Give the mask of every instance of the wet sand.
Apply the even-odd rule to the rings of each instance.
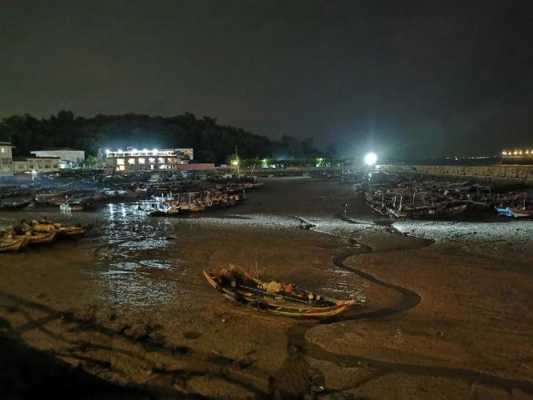
[[[290,178],[266,180],[265,188],[249,194],[247,202],[238,207],[185,219],[148,218],[129,205],[115,205],[95,213],[82,213],[61,219],[95,224],[91,235],[78,242],[65,242],[0,256],[0,336],[118,387],[132,388],[163,396],[189,395],[220,398],[381,398],[533,399],[533,267],[532,222],[471,223],[403,221],[389,226],[368,211],[362,199],[355,196],[347,185]],[[275,317],[227,302],[202,279],[201,270],[219,268],[232,264],[341,298],[355,297],[364,303],[338,318],[320,323]],[[25,216],[20,213],[1,213],[0,225]],[[21,382],[18,392],[30,389]],[[58,217],[56,213],[37,213],[43,215]]]

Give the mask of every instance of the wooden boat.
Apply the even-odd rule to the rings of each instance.
[[[26,201],[22,201],[16,202],[18,201],[8,202],[4,202],[0,203],[0,211],[17,211],[22,209],[28,206],[28,205],[32,202],[28,200]]]
[[[78,226],[61,226],[57,227],[56,226],[57,232],[57,238],[75,239],[79,238],[85,235],[89,229],[88,227]]]
[[[55,207],[59,206],[65,202],[66,196],[66,192],[61,192],[59,193],[51,193],[37,194],[35,197],[35,205],[43,207]]]
[[[356,300],[339,300],[322,296],[294,286],[277,283],[282,289],[274,292],[264,289],[270,284],[254,278],[243,272],[232,270],[231,272],[235,278],[228,278],[226,275],[203,271],[204,276],[210,285],[222,293],[224,297],[234,302],[250,306],[256,309],[269,312],[273,314],[296,318],[330,318],[343,312],[350,306],[356,304]],[[290,287],[290,292],[283,288]]]
[[[512,218],[528,218],[532,216],[533,216],[533,210],[529,210],[524,208],[516,207],[497,207],[495,208],[498,214],[504,216]]]
[[[58,232],[54,231],[50,231],[52,232],[35,232],[27,233],[26,236],[29,245],[45,244],[53,242]]]
[[[66,226],[59,223],[55,223],[43,221],[40,222],[32,226],[32,231],[35,233],[56,233],[56,238],[77,238],[81,237],[86,234],[89,229],[89,226],[75,225]]]
[[[14,252],[18,251],[27,246],[28,242],[27,238],[23,236],[19,237],[10,237],[0,240],[0,252]]]

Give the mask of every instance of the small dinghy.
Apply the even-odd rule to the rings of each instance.
[[[23,209],[27,207],[31,202],[32,201],[26,200],[24,201],[13,201],[9,202],[5,201],[1,203],[0,204],[0,211],[18,211]]]
[[[88,227],[78,226],[60,226],[56,228],[57,230],[57,237],[59,238],[72,239],[76,239],[81,237],[85,235],[89,229]]]
[[[58,239],[69,238],[73,239],[82,237],[87,233],[90,228],[89,224],[85,226],[79,225],[63,225],[59,223],[48,222],[47,220],[43,220],[32,226],[32,231],[35,233],[55,233]]]
[[[0,252],[15,252],[20,250],[25,247],[28,243],[28,239],[25,237],[8,237],[1,240],[0,241]]]
[[[291,284],[286,284],[278,282],[263,282],[240,270],[230,269],[215,273],[203,271],[204,276],[210,285],[222,293],[224,297],[232,301],[275,314],[295,318],[330,318],[343,312],[350,306],[356,304],[356,300],[339,300],[323,296],[297,287]]]
[[[28,233],[25,235],[30,245],[45,244],[53,242],[56,236],[57,232],[56,231],[53,231],[49,232],[34,232]]]

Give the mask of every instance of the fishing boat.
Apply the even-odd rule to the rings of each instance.
[[[36,206],[45,207],[57,207],[64,203],[67,196],[65,192],[61,192],[57,193],[41,193],[36,195],[34,200]]]
[[[323,296],[297,287],[291,284],[285,284],[277,282],[263,282],[239,270],[231,269],[216,273],[203,271],[204,276],[208,283],[225,297],[234,302],[252,307],[258,310],[265,311],[273,314],[295,318],[330,318],[343,312],[349,307],[356,304],[356,300],[339,300]]]
[[[533,210],[529,210],[525,208],[515,207],[497,207],[495,208],[498,214],[504,216],[512,218],[528,218],[532,216],[533,216]]]
[[[9,202],[5,201],[1,203],[0,204],[0,211],[16,211],[21,210],[28,206],[31,202],[30,200],[26,200],[22,201],[11,201]]]
[[[23,237],[7,237],[0,240],[0,252],[14,252],[18,251],[27,246],[28,242],[28,240],[26,237],[22,236]]]
[[[48,232],[36,232],[32,231],[34,232],[29,232],[25,235],[28,241],[28,244],[31,245],[45,244],[53,242],[57,234],[58,233],[54,231]]]
[[[79,238],[85,235],[89,229],[88,227],[80,226],[64,226],[58,225],[60,226],[56,226],[57,232],[57,238],[75,239]]]
[[[32,226],[32,232],[41,234],[44,233],[55,233],[57,238],[78,238],[84,236],[87,232],[91,226],[73,225],[63,225],[59,223],[56,223],[44,221],[40,221]]]

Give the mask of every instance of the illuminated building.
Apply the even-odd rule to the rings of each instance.
[[[163,149],[144,149],[140,150],[129,147],[124,150],[120,149],[114,150],[105,150],[106,164],[116,172],[163,170],[170,170],[179,169],[181,165],[188,164],[193,158],[193,148]]]

